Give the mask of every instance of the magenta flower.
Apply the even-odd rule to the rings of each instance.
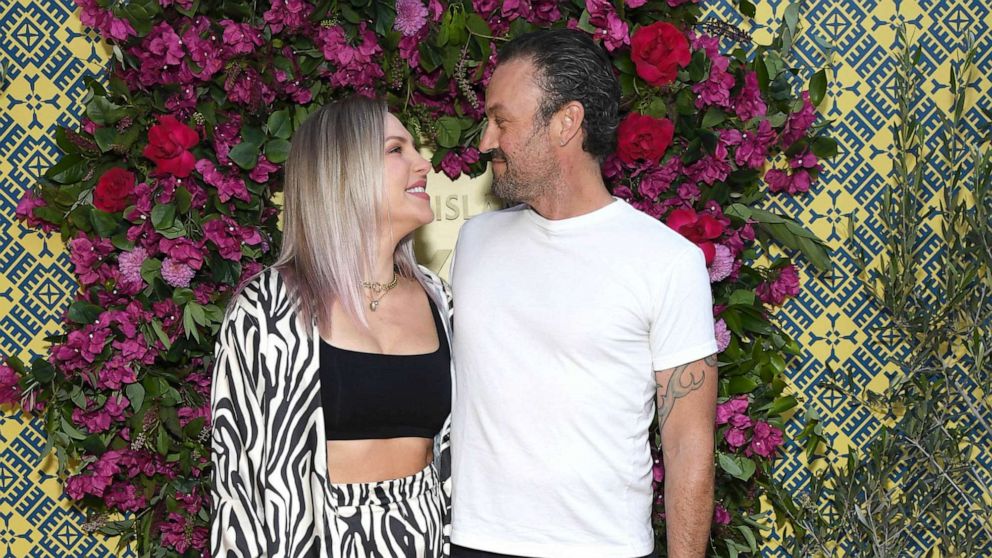
[[[758,421],[754,426],[754,433],[749,447],[745,451],[745,455],[749,456],[756,454],[766,458],[771,458],[777,449],[783,442],[783,436],[781,430],[763,421]]]
[[[96,386],[98,389],[113,390],[121,389],[122,385],[134,383],[137,379],[137,374],[129,365],[127,360],[122,355],[118,354],[112,357],[98,369],[98,382]]]
[[[70,259],[74,265],[74,270],[83,285],[88,286],[102,281],[109,276],[108,271],[101,264],[104,258],[113,252],[114,248],[110,240],[105,238],[91,239],[80,231],[75,238],[68,243]]]
[[[144,284],[141,274],[141,267],[143,263],[147,258],[147,251],[143,248],[139,246],[130,251],[119,254],[118,259],[118,266],[123,280],[129,283],[137,283]]]
[[[235,261],[241,261],[241,244],[252,245],[262,244],[263,239],[257,230],[249,227],[242,227],[231,218],[225,216],[220,218],[206,222],[203,226],[204,235],[207,240],[215,245],[223,258]]]
[[[788,264],[779,270],[777,274],[773,280],[761,283],[756,289],[756,294],[761,301],[772,306],[779,306],[788,298],[798,295],[799,291],[799,278],[797,268],[792,264]]]
[[[724,108],[731,108],[730,92],[736,83],[733,75],[727,71],[730,59],[718,54],[711,59],[711,66],[709,76],[703,81],[693,85],[691,90],[697,95],[695,106],[700,109],[712,106],[718,106]]]
[[[119,510],[137,512],[147,507],[147,501],[143,495],[138,492],[138,487],[130,483],[118,482],[111,485],[109,489],[105,491],[103,498],[108,507],[115,508]]]
[[[224,88],[230,101],[250,107],[258,107],[269,105],[274,101],[276,96],[274,91],[262,78],[258,71],[251,67],[247,67],[237,71],[229,72],[224,83]]]
[[[561,13],[558,6],[559,2],[555,0],[534,0],[531,4],[531,9],[529,13],[524,16],[530,23],[540,26],[546,26],[558,21],[561,17]]]
[[[180,237],[175,239],[168,239],[164,238],[159,241],[159,250],[164,254],[175,262],[186,265],[195,270],[201,269],[203,263],[204,257],[202,245],[197,244],[187,238]]]
[[[732,417],[746,412],[749,405],[748,399],[746,395],[742,395],[731,398],[724,402],[717,405],[716,414],[716,424],[720,425],[728,423]]]
[[[26,222],[29,227],[37,229],[41,229],[46,232],[51,232],[59,229],[55,225],[44,221],[37,217],[34,212],[35,208],[44,207],[48,204],[29,188],[20,199],[15,210],[15,214],[16,218]]]
[[[728,277],[733,272],[735,259],[733,252],[727,247],[721,244],[715,245],[716,251],[714,258],[709,268],[709,277],[711,283],[716,283]]]
[[[652,470],[654,482],[660,483],[664,480],[665,476],[665,470],[664,463],[662,459],[655,459]]]
[[[738,117],[745,122],[753,118],[766,115],[767,107],[762,98],[757,79],[757,74],[752,71],[745,74],[744,86],[734,99],[734,109]]]
[[[15,403],[20,399],[21,391],[19,384],[20,378],[14,369],[6,364],[0,364],[0,405],[4,404]]]
[[[589,23],[597,28],[594,37],[602,39],[607,50],[612,52],[630,44],[629,29],[627,23],[618,16],[612,3],[608,0],[585,0],[586,8],[590,14]]]
[[[217,169],[213,162],[207,159],[201,159],[195,163],[196,170],[200,173],[206,183],[217,188],[219,199],[223,202],[227,202],[234,198],[240,199],[243,201],[250,201],[251,197],[243,180],[234,176],[224,173]]]
[[[717,352],[723,352],[729,345],[731,341],[731,332],[723,319],[719,319],[714,324],[714,332],[718,347]]]
[[[653,200],[671,188],[673,182],[685,171],[680,157],[671,157],[661,165],[654,167],[645,173],[641,179],[638,189],[642,196],[648,199]]]
[[[733,449],[737,449],[744,446],[747,442],[746,434],[743,430],[735,428],[730,428],[724,433],[724,437],[729,446]]]
[[[396,0],[395,6],[396,14],[393,27],[403,35],[408,37],[416,35],[424,26],[427,21],[428,11],[426,6],[419,0]]]
[[[260,31],[248,24],[235,22],[229,19],[224,19],[219,22],[223,30],[222,39],[225,46],[227,56],[246,54],[254,52],[257,47],[261,46],[264,42]]]
[[[716,503],[714,509],[714,515],[713,520],[715,524],[722,525],[728,525],[731,521],[731,516],[727,509],[720,504]],[[673,0],[669,0],[670,4]]]
[[[735,153],[735,160],[738,165],[756,169],[762,168],[767,157],[769,148],[775,142],[776,136],[768,120],[761,120],[758,126],[757,130],[743,133],[741,142]]]
[[[469,165],[478,162],[479,158],[479,150],[470,146],[456,150],[449,151],[441,161],[441,166],[442,170],[450,179],[454,180],[463,173],[467,173],[470,169]]]
[[[280,166],[270,162],[265,156],[264,154],[260,154],[255,167],[249,172],[249,178],[254,181],[260,183],[264,183],[268,181],[271,174],[279,170]],[[241,181],[242,186],[245,184]]]
[[[782,131],[780,140],[782,147],[787,147],[803,136],[809,129],[815,121],[817,116],[815,107],[812,105],[808,91],[802,91],[802,107],[797,111],[790,114]]]
[[[272,0],[269,10],[263,13],[263,19],[274,33],[282,32],[284,29],[293,32],[300,30],[307,24],[307,19],[312,12],[313,8],[312,4],[304,0]]]
[[[729,163],[725,160],[721,159],[714,155],[708,154],[699,160],[688,166],[685,171],[686,176],[691,180],[698,183],[703,183],[711,186],[726,179],[732,169]]]
[[[96,0],[74,0],[80,7],[79,19],[84,25],[96,29],[104,38],[119,41],[124,41],[130,37],[136,36],[136,32],[127,20],[115,17],[109,9],[102,8]]]
[[[190,282],[195,275],[195,270],[190,267],[171,258],[165,258],[162,263],[161,270],[161,274],[166,283],[173,287],[180,288],[189,287]]]

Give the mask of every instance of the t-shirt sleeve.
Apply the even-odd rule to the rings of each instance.
[[[698,360],[717,352],[717,344],[715,339],[711,287],[703,253],[699,248],[692,246],[673,259],[673,265],[654,287],[655,300],[650,329],[650,343],[654,370],[661,371]]]

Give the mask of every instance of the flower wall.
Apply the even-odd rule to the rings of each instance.
[[[54,135],[63,157],[18,204],[18,215],[32,226],[65,239],[79,288],[46,358],[26,365],[12,358],[0,370],[0,396],[43,418],[69,494],[92,512],[93,526],[160,555],[205,555],[209,508],[209,387],[213,337],[238,280],[272,261],[280,243],[273,201],[293,130],[313,108],[349,92],[384,95],[405,124],[433,148],[435,168],[452,177],[483,171],[476,145],[481,132],[484,89],[502,42],[536,27],[569,26],[591,33],[611,54],[624,94],[618,151],[603,164],[612,191],[697,243],[705,252],[715,296],[714,319],[722,351],[717,443],[718,485],[713,551],[725,556],[757,550],[759,501],[782,437],[782,418],[797,402],[782,378],[787,356],[798,348],[769,318],[769,311],[799,291],[798,272],[788,259],[756,264],[759,242],[773,240],[798,251],[820,268],[829,266],[822,243],[796,223],[761,209],[768,194],[803,194],[819,176],[819,158],[833,156],[837,147],[816,122],[815,106],[824,98],[825,74],[795,76],[783,58],[797,29],[788,17],[777,40],[761,48],[729,26],[701,26],[699,4],[678,0],[656,3],[474,1],[466,4],[429,1],[315,3],[277,0],[253,12],[233,3],[140,0],[110,7],[89,0],[79,2],[81,19],[113,45],[114,59],[106,80],[91,82],[83,121]],[[663,502],[659,500],[657,523],[663,534]],[[654,479],[665,482],[659,455]]]

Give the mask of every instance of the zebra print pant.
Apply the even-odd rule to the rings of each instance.
[[[346,484],[329,484],[326,495],[328,512],[327,539],[331,558],[440,558],[448,555],[447,538],[443,536],[446,506],[435,466],[431,464],[420,472],[404,478],[368,483]]]

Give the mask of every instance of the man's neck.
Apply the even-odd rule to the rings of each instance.
[[[563,177],[562,181],[545,195],[537,199],[528,201],[531,208],[543,217],[550,220],[560,220],[575,217],[595,211],[613,202],[613,198],[608,191],[597,168],[595,173],[582,173],[582,176]]]

